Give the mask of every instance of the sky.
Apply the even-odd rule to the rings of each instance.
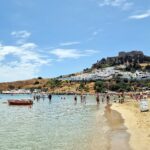
[[[92,66],[92,64],[104,57],[115,56],[121,51],[142,50],[146,55],[150,55],[150,0],[62,0],[4,0],[0,0],[0,82],[12,81],[28,79],[39,77],[44,77],[49,78],[81,71],[86,68]]]

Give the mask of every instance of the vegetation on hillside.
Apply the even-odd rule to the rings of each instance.
[[[51,79],[47,82],[47,86],[51,88],[49,89],[55,90],[53,89],[58,88],[62,85],[62,81],[55,79]]]
[[[150,80],[132,80],[122,79],[117,79],[119,80],[102,81],[96,81],[94,87],[95,91],[98,92],[104,92],[108,90],[113,91],[119,92],[124,91],[128,92],[131,91],[140,91],[150,89]]]

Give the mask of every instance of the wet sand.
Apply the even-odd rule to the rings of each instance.
[[[131,135],[130,138],[129,143],[132,149],[135,150],[150,150],[150,111],[148,112],[140,112],[139,105],[137,101],[130,99],[129,99],[123,104],[113,104],[112,109],[117,111],[121,114],[124,119],[124,123],[127,128],[128,128],[127,130],[130,134]],[[150,99],[149,101],[149,108],[150,106]]]
[[[131,150],[130,146],[129,145],[129,141],[130,135],[127,131],[127,129],[124,124],[124,120],[121,115],[121,114],[116,111],[111,109],[111,105],[107,105],[105,108],[105,116],[107,119],[107,121],[110,127],[110,131],[108,133],[108,137],[110,142],[109,146],[110,144],[109,150]]]

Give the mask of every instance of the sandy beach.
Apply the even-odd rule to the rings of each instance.
[[[140,112],[139,105],[137,101],[130,99],[129,99],[123,104],[114,103],[111,108],[114,110],[118,111],[121,115],[124,120],[124,124],[127,128],[127,131],[130,135],[129,142],[129,146],[130,144],[131,149],[136,150],[149,150],[150,148],[150,112]],[[149,103],[150,105],[150,101],[149,99]]]

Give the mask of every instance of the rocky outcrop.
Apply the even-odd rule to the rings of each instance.
[[[143,52],[141,51],[137,51],[136,50],[129,52],[125,52],[123,51],[118,53],[118,56],[112,57],[107,57],[106,59],[104,58],[99,61],[96,61],[98,62],[94,64],[93,63],[92,68],[99,68],[107,66],[112,66],[122,64],[135,63],[133,64],[138,63],[150,62],[150,56],[145,56]]]
[[[141,51],[132,51],[130,52],[119,52],[118,57],[122,58],[129,57],[143,57],[144,55],[145,54]]]

